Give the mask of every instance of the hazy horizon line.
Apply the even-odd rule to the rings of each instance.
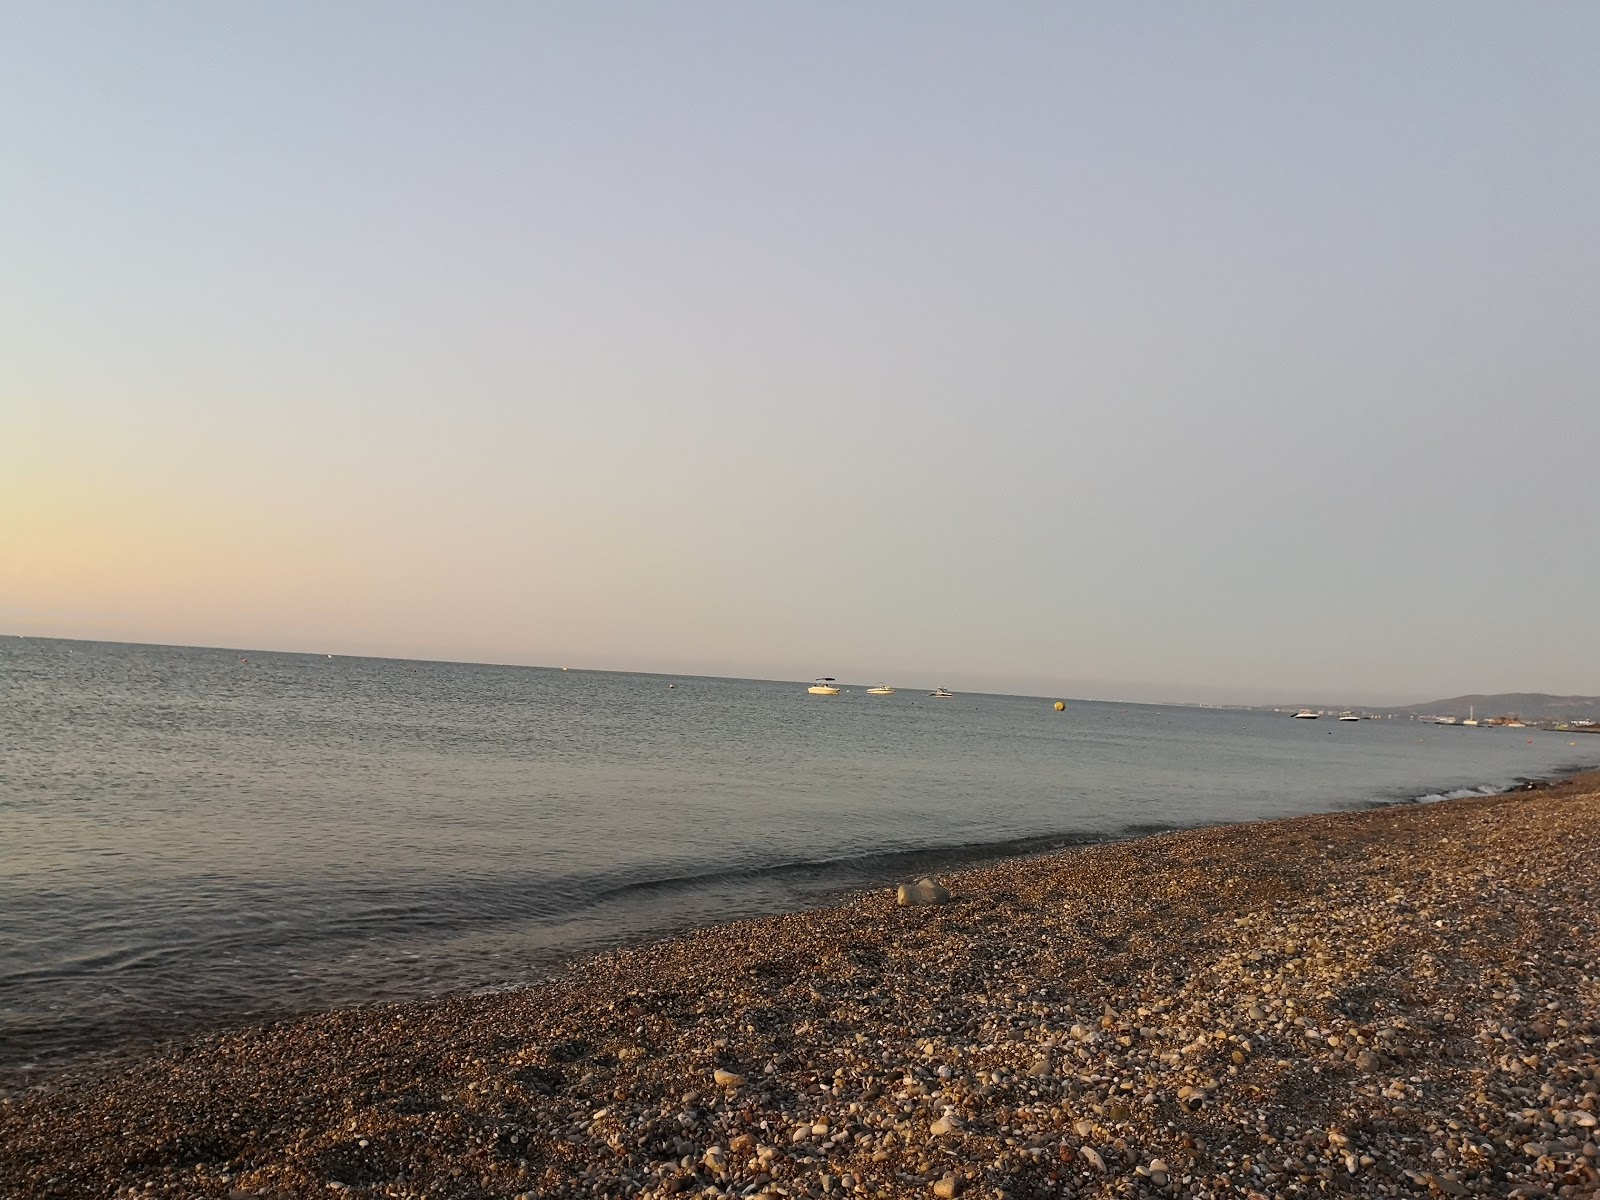
[[[7,631],[0,635],[25,640],[72,642],[165,649],[206,650],[248,654],[266,654],[363,659],[384,662],[403,662],[687,678],[770,683],[806,683],[804,677],[634,667],[574,665],[570,663],[521,661],[488,657],[458,657],[447,654],[406,654],[202,643],[75,636]],[[1135,699],[1125,695],[1073,695],[1069,692],[991,690],[978,685],[963,685],[966,694],[1035,699],[1063,699],[1099,703],[1117,703],[1152,706],[1272,708],[1308,705],[1327,708],[1400,708],[1453,698],[1439,695],[1415,699],[1382,701],[1337,699],[1307,700],[1304,695],[1248,700],[1157,698]],[[1164,685],[1095,681],[1106,688],[1155,689]],[[878,679],[854,681],[832,676],[849,685],[867,686]],[[1482,691],[1457,693],[1461,695],[1495,695],[1507,692]],[[1248,691],[1252,689],[1215,689],[1219,691]],[[1561,693],[1531,693],[1557,696]]]

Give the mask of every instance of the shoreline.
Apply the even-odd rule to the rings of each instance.
[[[530,987],[322,1013],[192,1038],[120,1063],[66,1068],[0,1103],[0,1194],[11,1200],[95,1195],[447,1197],[566,1195],[972,1196],[1587,1195],[1600,1188],[1600,880],[1600,771],[1513,792],[1184,830],[970,867],[942,876],[954,895],[948,906],[900,910],[884,892],[857,895],[834,907],[714,926],[581,959]]]
[[[892,887],[902,879],[929,872],[958,872],[1069,853],[1092,847],[1178,833],[1252,825],[1333,813],[1378,811],[1393,807],[1508,794],[1553,785],[1591,772],[1600,777],[1600,764],[1571,766],[1546,775],[1516,776],[1510,786],[1465,784],[1419,794],[1399,790],[1312,813],[1187,824],[1131,823],[1109,832],[1064,831],[982,842],[884,850],[840,859],[786,862],[680,878],[653,879],[624,886],[616,891],[674,893],[678,887],[722,880],[748,884],[811,876],[783,905],[753,902],[744,914],[709,921],[670,919],[594,942],[550,948],[530,963],[532,969],[520,977],[336,1004],[267,1006],[257,1011],[192,1019],[164,1029],[156,1022],[145,1028],[117,1033],[69,1050],[50,1049],[27,1061],[0,1059],[0,1098],[22,1095],[61,1076],[114,1069],[209,1035],[239,1032],[336,1011],[364,1011],[444,1001],[457,996],[497,994],[535,986],[598,955],[645,946],[722,925],[830,909],[860,894]],[[606,893],[592,902],[597,906],[613,902],[615,893]]]

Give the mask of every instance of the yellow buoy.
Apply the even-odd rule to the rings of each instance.
[[[1060,712],[1065,711],[1066,707],[1065,702],[1057,700],[1054,704],[1055,711]]]

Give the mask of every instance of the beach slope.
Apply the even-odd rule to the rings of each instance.
[[[0,1104],[0,1195],[10,1200],[123,1196],[444,1197],[733,1195],[812,1196],[1592,1196],[1600,1186],[1600,955],[1600,775],[1507,795],[1189,831],[1009,862],[947,876],[948,905],[898,909],[891,893],[866,894],[834,909],[726,925],[576,963],[555,979],[515,992],[325,1014],[192,1040],[134,1062],[66,1073]]]

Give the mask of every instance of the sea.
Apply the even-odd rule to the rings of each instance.
[[[1446,728],[1408,720],[1310,721],[1265,712],[980,694],[933,699],[926,684],[874,698],[859,683],[830,698],[810,695],[802,683],[71,641],[0,637],[0,1070],[14,1079],[87,1057],[130,1053],[173,1035],[268,1021],[303,1011],[519,986],[584,953],[708,923],[809,907],[966,863],[1172,829],[1488,792],[1600,762],[1600,741],[1535,730]]]

